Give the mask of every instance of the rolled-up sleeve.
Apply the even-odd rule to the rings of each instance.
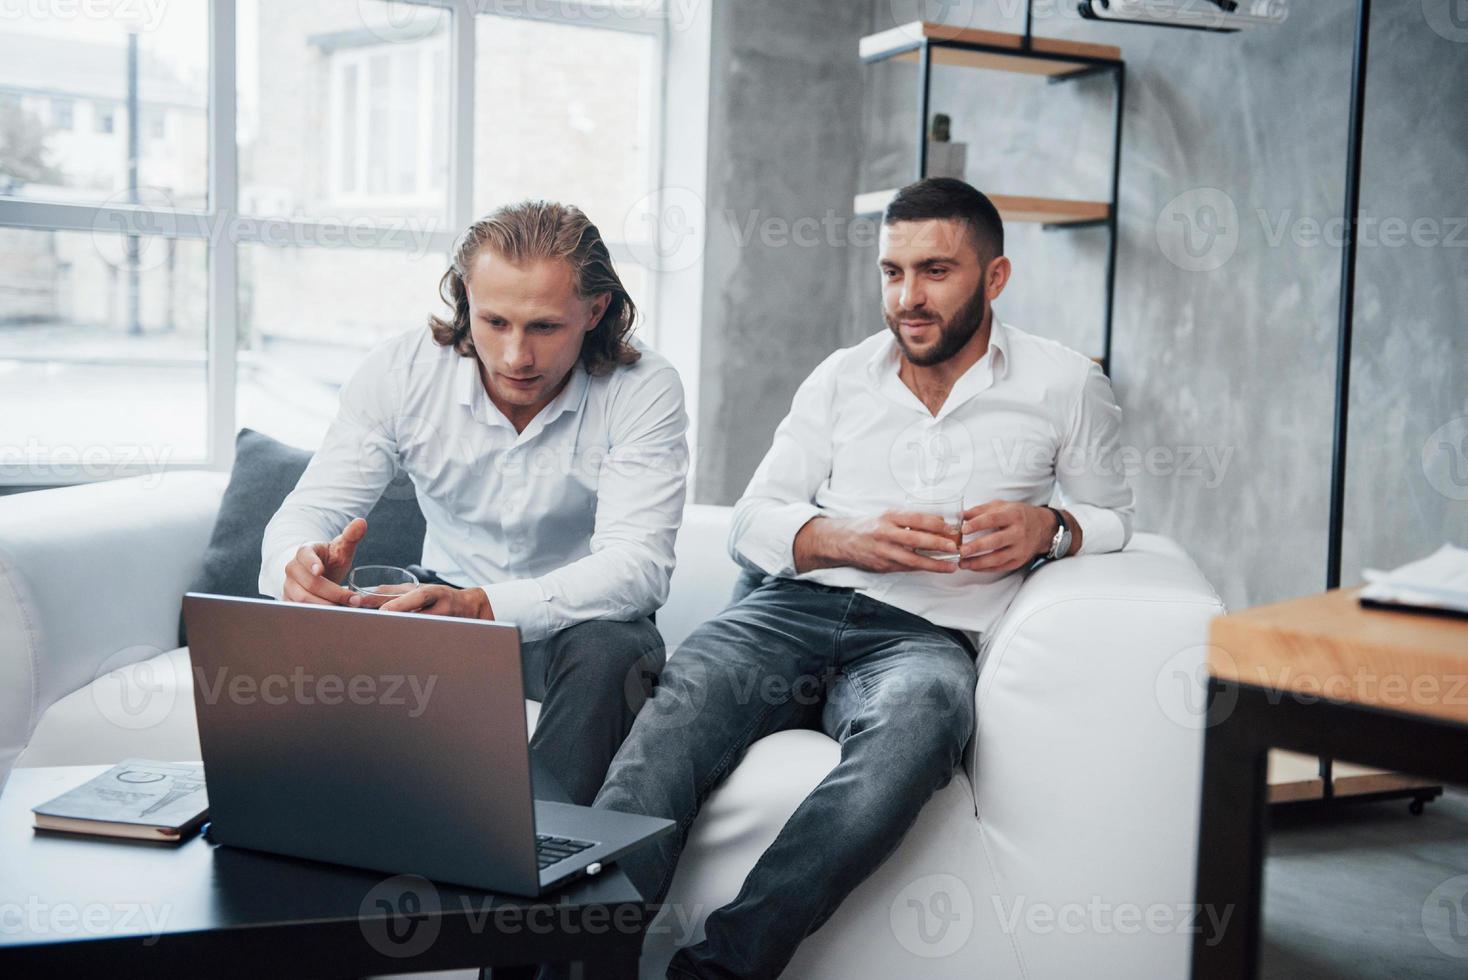
[[[674,547],[684,508],[688,465],[687,420],[681,383],[673,368],[664,367],[613,400],[609,447],[598,468],[596,513],[589,555],[544,575],[483,586],[496,620],[516,623],[525,641],[540,639],[580,622],[595,619],[629,620],[652,614],[666,601],[674,565]]]
[[[1096,364],[1090,363],[1073,403],[1070,426],[1057,457],[1056,478],[1062,506],[1074,516],[1082,531],[1082,545],[1078,554],[1096,554],[1121,550],[1131,538],[1135,501],[1120,455],[1121,410],[1116,401],[1110,382]]]
[[[387,343],[369,353],[341,391],[338,412],[302,476],[265,529],[261,551],[262,560],[258,586],[261,593],[279,599],[283,594],[286,565],[303,544],[335,538],[353,518],[367,515],[397,472],[396,420],[401,388],[392,360],[395,349]]]
[[[736,562],[770,575],[789,577],[796,575],[792,543],[800,529],[822,511],[813,501],[817,491],[830,476],[832,459],[831,422],[837,370],[842,352],[838,351],[817,367],[798,388],[789,412],[777,428],[770,448],[735,507],[728,550]]]

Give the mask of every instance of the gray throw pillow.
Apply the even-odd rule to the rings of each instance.
[[[203,571],[189,591],[233,596],[257,597],[264,528],[301,477],[313,453],[290,446],[246,427],[237,434],[235,460],[206,552]],[[354,565],[385,564],[404,566],[421,562],[426,525],[410,481],[400,474],[368,514],[368,532],[356,550]],[[187,645],[184,623],[180,614],[178,644]]]

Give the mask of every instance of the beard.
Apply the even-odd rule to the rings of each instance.
[[[884,320],[909,362],[918,367],[931,367],[954,357],[980,329],[988,315],[988,302],[982,284],[974,293],[950,319],[945,320],[934,312],[923,307],[912,310],[901,310],[898,317],[889,314],[884,306],[882,310]],[[904,319],[924,319],[936,323],[939,329],[939,337],[930,350],[920,353],[913,350],[901,333],[899,320]]]

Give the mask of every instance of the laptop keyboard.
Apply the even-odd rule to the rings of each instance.
[[[536,846],[539,868],[543,869],[588,848],[594,846],[594,842],[536,834]]]

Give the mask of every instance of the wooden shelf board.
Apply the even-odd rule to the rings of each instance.
[[[1322,799],[1325,785],[1319,775],[1319,759],[1315,756],[1275,749],[1268,753],[1268,799],[1270,803],[1291,802]],[[1332,764],[1332,790],[1335,797],[1346,797],[1415,789],[1426,789],[1438,786],[1440,782],[1404,774],[1335,760]]]
[[[869,61],[887,58],[903,61],[916,61],[918,57],[916,50],[904,50],[924,38],[929,39],[931,60],[936,64],[1051,76],[1087,68],[1089,63],[1029,57],[1020,53],[1013,55],[944,46],[944,42],[979,44],[1022,51],[1024,38],[1019,34],[956,27],[939,23],[916,21],[862,38],[858,44],[861,59]],[[1032,37],[1031,50],[1036,52],[1120,61],[1121,53],[1119,47],[1043,37]]]
[[[1439,786],[1441,782],[1395,772],[1338,761],[1332,763],[1332,780],[1334,793],[1338,796],[1349,796]]]
[[[1109,217],[1110,207],[1107,201],[1082,201],[1026,196],[1002,195],[995,194],[989,196],[1005,221],[1057,224],[1066,224],[1104,220]],[[861,193],[854,198],[853,209],[855,214],[880,214],[896,193],[895,189]]]
[[[1268,755],[1268,801],[1273,803],[1320,799],[1324,796],[1324,782],[1319,775],[1319,762],[1316,757],[1282,750],[1271,750]]]

